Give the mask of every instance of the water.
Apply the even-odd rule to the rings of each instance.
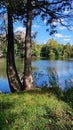
[[[35,60],[37,61],[33,61],[32,64],[33,74],[34,78],[34,82],[36,86],[40,86],[41,87],[47,85],[49,85],[49,79],[48,75],[52,73],[53,72],[57,72],[59,80],[59,84],[62,88],[63,90],[65,86],[65,81],[72,80],[73,82],[73,60],[61,61],[63,60],[56,60],[52,61],[48,60]],[[0,60],[0,91],[5,92],[10,92],[9,86],[5,71],[5,60],[1,61],[3,60]],[[15,62],[17,63],[17,67],[19,71],[19,73],[22,73],[23,71],[23,62],[18,60]]]
[[[10,92],[9,83],[8,85],[8,80],[6,79],[0,78],[0,91],[4,93],[5,91],[6,93]]]
[[[34,79],[35,83],[35,85],[36,83],[38,87],[39,85],[42,86],[46,84],[49,84],[49,79],[48,75],[50,75],[53,71],[55,73],[56,71],[58,76],[59,82],[59,87],[60,85],[63,90],[65,87],[65,81],[69,81],[69,80],[73,81],[73,61],[71,60],[66,61],[58,60],[51,61],[49,60],[39,60],[41,61],[36,61],[32,63],[33,64],[31,65],[36,67],[36,71],[34,72],[39,73],[37,74],[42,76],[38,76],[41,78],[36,79],[38,78]]]

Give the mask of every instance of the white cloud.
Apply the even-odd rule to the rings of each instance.
[[[63,19],[61,19],[62,24],[67,25],[67,22]]]
[[[40,28],[40,25],[34,24],[31,26],[35,28]]]
[[[61,30],[67,29],[65,28],[67,27],[60,25],[62,24],[59,22],[63,22],[61,23],[66,25],[67,24],[65,20],[63,19],[61,19],[61,21],[59,19],[57,20],[54,19],[52,23],[52,25],[56,26]]]
[[[64,12],[64,14],[67,14],[71,12],[71,10],[67,10],[67,8]]]
[[[71,37],[68,35],[63,35],[59,33],[53,35],[55,35],[55,37],[60,38],[69,39]]]
[[[63,26],[62,26],[57,27],[61,30],[63,30],[67,28]]]
[[[62,24],[61,23],[65,25],[67,25],[67,22],[63,19],[56,19],[58,20],[54,19],[52,22],[52,26],[53,25],[63,28],[61,29],[65,29],[65,27],[60,25]]]
[[[26,29],[25,28],[20,26],[21,27],[17,27],[15,30],[15,32],[20,31],[20,32],[24,32],[25,34]]]
[[[73,27],[72,25],[69,29],[72,31],[73,31]]]
[[[53,34],[56,36],[54,37],[60,38],[64,41],[68,42],[72,39],[69,38],[72,36],[67,35],[63,35],[59,33],[57,34]]]
[[[44,22],[45,25],[47,22],[46,18],[43,22]]]
[[[60,20],[59,19],[55,20],[57,19],[53,19],[51,25],[55,25],[55,26],[60,24]],[[45,25],[47,23],[47,19],[45,19],[44,21]]]
[[[60,24],[60,20],[55,20],[55,18],[52,22],[52,25],[56,25],[55,26]]]
[[[68,38],[66,38],[62,40],[66,41],[70,41],[72,39]]]
[[[54,36],[58,38],[62,38],[65,37],[61,34],[58,33],[53,35],[56,35]]]
[[[19,32],[23,32],[21,33],[23,35],[23,38],[26,32],[26,28],[20,26],[20,27],[18,27],[15,29],[15,31],[14,31],[16,33],[18,32],[19,35]],[[32,35],[34,35],[38,32],[32,30],[31,32]],[[22,33],[23,33],[23,34]]]

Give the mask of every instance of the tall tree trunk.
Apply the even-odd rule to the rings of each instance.
[[[31,0],[28,0],[27,3],[27,17],[26,30],[25,44],[25,53],[24,64],[25,62],[24,67],[24,74],[23,81],[25,89],[29,89],[33,88],[33,80],[32,73],[31,60],[31,33],[32,19],[32,9]]]
[[[22,87],[20,80],[18,76],[15,64],[14,53],[14,43],[13,28],[13,22],[11,10],[9,6],[8,7],[8,11],[7,9],[8,13],[8,35],[7,39],[8,39],[7,54],[7,64],[6,62],[7,66],[7,75],[9,83],[9,85],[12,93],[13,92],[17,92],[21,91]]]

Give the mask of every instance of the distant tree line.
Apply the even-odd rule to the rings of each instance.
[[[59,43],[53,39],[49,39],[46,44],[38,44],[34,41],[32,41],[32,57],[37,58],[41,58],[56,59],[61,59],[72,58],[73,56],[73,45],[69,44],[71,43],[64,44],[66,45],[62,44]],[[21,39],[21,35],[20,34],[22,33],[18,33],[15,37],[15,56],[21,58],[23,58],[25,56],[24,47],[25,49],[24,43],[24,39]],[[6,48],[7,44],[6,45],[6,40],[5,36],[0,36],[0,57],[5,57],[6,55],[6,50],[7,52]]]
[[[73,45],[69,44],[71,43],[64,44],[66,45],[62,44],[61,44],[56,41],[52,39],[51,39],[49,40],[48,41],[48,42],[42,46],[41,51],[41,57],[46,57],[50,59],[53,58],[53,59],[57,59],[64,58],[62,59],[69,58],[73,57]]]

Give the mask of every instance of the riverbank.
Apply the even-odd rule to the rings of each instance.
[[[57,91],[55,90],[50,89],[46,88],[40,89],[42,88],[37,88],[35,89],[30,91],[26,91],[22,93],[8,94],[0,94],[0,130],[73,130],[73,111],[72,107],[73,103],[71,100],[72,104],[71,105],[69,104],[70,102],[68,97],[68,101],[66,97],[66,92],[64,97],[64,95],[61,95],[61,97],[59,97]],[[69,95],[67,96],[69,97]]]

